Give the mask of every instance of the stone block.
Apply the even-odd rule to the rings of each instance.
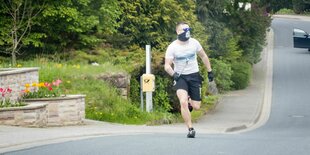
[[[48,112],[47,119],[47,125],[50,126],[61,126],[71,124],[81,124],[84,122],[85,116],[85,103],[81,101],[85,101],[85,96],[83,95],[68,95],[64,97],[55,98],[37,99],[26,100],[27,103],[32,104],[41,103],[46,102],[44,103],[48,104],[47,109],[47,114]],[[78,111],[83,111],[82,113]]]
[[[125,73],[115,73],[111,74],[103,74],[98,76],[98,79],[105,81],[109,83],[113,86],[119,90],[121,96],[127,96],[124,98],[127,98],[130,87],[130,75],[129,75]],[[120,89],[125,89],[128,91],[126,92]]]

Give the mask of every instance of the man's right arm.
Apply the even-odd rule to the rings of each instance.
[[[173,76],[174,72],[175,73],[172,67],[173,59],[169,58],[165,58],[165,63],[164,68],[167,73],[171,76]]]

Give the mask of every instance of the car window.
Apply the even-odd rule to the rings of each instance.
[[[304,31],[300,29],[294,29],[293,32],[294,37],[306,37],[308,35],[307,32]]]

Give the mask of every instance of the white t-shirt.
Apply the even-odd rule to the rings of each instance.
[[[175,41],[173,41],[168,47],[165,56],[166,60],[168,58],[173,59],[174,67],[174,71],[180,74],[185,74],[185,75],[193,73],[199,72],[199,70],[197,58],[197,54],[202,48],[201,44],[195,39],[194,38],[190,38],[187,42],[183,44],[179,44],[176,39]]]

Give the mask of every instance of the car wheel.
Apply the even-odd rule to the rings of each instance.
[[[308,50],[310,53],[310,48]]]

